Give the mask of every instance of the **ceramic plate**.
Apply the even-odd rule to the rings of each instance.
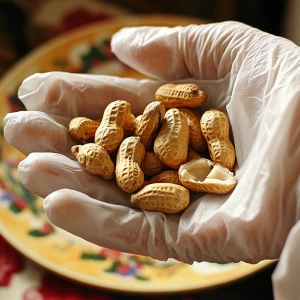
[[[17,90],[23,79],[36,72],[58,71],[104,74],[140,78],[141,75],[124,65],[115,58],[110,51],[109,44],[111,35],[124,26],[151,25],[165,25],[169,26],[184,25],[202,22],[198,20],[173,16],[145,16],[141,17],[127,16],[109,21],[87,26],[57,38],[38,48],[14,66],[3,78],[0,84],[1,150],[0,181],[0,233],[6,240],[28,258],[47,269],[59,275],[82,284],[124,292],[163,293],[170,293],[205,289],[228,283],[254,273],[269,265],[270,261],[263,261],[256,265],[252,265],[244,263],[234,263],[221,265],[209,263],[196,263],[191,266],[171,260],[164,262],[159,262],[146,257],[131,255],[96,246],[74,236],[51,225],[45,217],[43,209],[43,200],[23,188],[18,179],[17,172],[17,165],[25,157],[5,142],[3,135],[3,119],[6,113],[24,109],[17,97]]]

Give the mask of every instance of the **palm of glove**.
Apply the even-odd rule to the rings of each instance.
[[[28,156],[19,166],[19,178],[26,188],[45,198],[45,209],[50,221],[64,229],[98,245],[126,252],[146,255],[163,260],[174,258],[184,262],[203,261],[225,262],[241,260],[251,262],[269,258],[278,258],[290,229],[297,220],[297,193],[296,188],[299,171],[297,164],[299,160],[297,117],[299,113],[299,68],[300,49],[290,42],[264,33],[239,23],[227,22],[218,24],[170,28],[150,28],[146,27],[123,29],[112,38],[112,49],[121,60],[144,74],[160,79],[160,81],[126,79],[113,77],[59,73],[37,74],[27,79],[20,88],[19,96],[29,111],[10,114],[6,117],[5,136],[10,143]],[[210,96],[210,100],[203,109],[215,107],[227,113],[231,123],[237,154],[237,166],[236,173],[238,184],[230,195],[193,195],[191,204],[183,214],[174,215],[136,210],[130,207],[129,197],[114,184],[85,173],[71,155],[70,148],[76,143],[69,137],[67,125],[71,117],[80,116],[98,118],[110,101],[121,99],[129,101],[135,114],[142,112],[147,103],[151,102],[156,88],[163,82],[186,80],[199,84]]]

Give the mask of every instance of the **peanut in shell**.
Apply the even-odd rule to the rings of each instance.
[[[144,183],[144,174],[140,166],[140,165],[144,158],[145,152],[145,148],[141,141],[139,137],[135,137],[131,136],[124,139],[120,146],[118,150],[116,166],[115,172],[116,176],[116,181],[119,187],[124,191],[128,193],[133,193],[142,187]]]
[[[230,139],[230,125],[229,120],[226,114],[216,109],[211,109],[204,112],[201,118],[200,124],[202,133],[207,143],[208,148],[210,157],[213,161],[222,165],[232,171],[235,163],[236,155],[235,149]]]
[[[171,108],[166,112],[165,117],[163,121],[162,126],[155,140],[154,145],[154,152],[158,157],[165,165],[175,169],[179,169],[180,165],[186,162],[188,152],[189,134],[189,129],[187,121],[185,117],[179,110],[175,108]]]
[[[165,115],[166,109],[162,103],[158,101],[153,101],[148,104],[139,120],[135,124],[136,126],[134,134],[137,136],[139,136],[146,149],[148,149],[152,146],[158,130],[161,123]]]
[[[190,194],[189,190],[180,185],[169,183],[152,183],[154,184],[149,184],[144,187],[136,193],[131,195],[131,203],[135,205],[144,210],[157,211],[167,213],[176,213],[180,212],[186,208],[189,204],[190,200]]]
[[[76,145],[71,148],[71,151],[85,171],[90,174],[97,175],[107,180],[112,180],[115,176],[115,167],[109,155],[105,149],[101,146],[93,143],[88,143],[83,145]]]
[[[127,101],[121,100],[117,100],[110,103],[106,108],[103,114],[102,121],[95,134],[95,143],[105,148],[108,153],[114,152],[120,145],[124,138],[124,127],[127,122],[131,119],[131,112],[130,105]]]
[[[70,121],[69,126],[69,132],[72,138],[79,141],[87,141],[94,138],[96,131],[100,125],[101,122],[84,117],[75,117]]]
[[[168,83],[163,85],[158,88],[155,94],[155,99],[162,102],[165,106],[167,108],[192,107],[199,107],[208,100],[208,96],[204,90],[199,86],[195,84],[180,84]]]
[[[154,183],[171,183],[181,185],[179,178],[178,171],[176,170],[166,170],[154,176],[148,180],[149,184]]]

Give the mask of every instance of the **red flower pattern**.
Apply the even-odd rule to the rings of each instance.
[[[23,257],[14,249],[0,236],[0,287],[3,286],[9,286],[13,274],[17,273],[23,270],[24,264]]]
[[[57,277],[55,277],[47,273],[43,278],[40,286],[35,288],[31,288],[26,291],[23,296],[23,300],[85,300],[112,300],[115,299],[109,296],[105,292],[98,290],[80,286],[63,280]]]

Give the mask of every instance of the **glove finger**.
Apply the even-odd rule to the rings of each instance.
[[[70,150],[72,146],[73,146],[79,143],[71,138],[68,130],[69,118],[48,115],[42,112],[34,111],[21,111],[19,112],[7,114],[4,120],[4,136],[9,143],[24,154],[27,155],[33,152],[49,152],[60,153],[72,159],[75,159]]]
[[[42,111],[49,114],[63,116],[71,118],[79,116],[85,116],[93,119],[97,119],[101,117],[106,106],[111,102],[117,100],[125,100],[130,103],[134,114],[142,113],[144,108],[149,102],[153,101],[155,91],[160,83],[147,80],[139,80],[128,78],[122,78],[110,76],[92,75],[57,72],[51,72],[42,74],[37,73],[25,79],[19,89],[18,95],[20,99],[24,104],[27,110]]]
[[[131,67],[146,75],[165,80],[175,80],[192,77],[204,80],[224,78],[230,71],[236,73],[242,63],[242,59],[247,53],[248,47],[253,44],[253,38],[257,39],[267,35],[249,26],[236,22],[223,22],[204,25],[192,25],[185,27],[178,26],[173,28],[163,27],[141,27],[123,28],[114,35],[111,42],[112,50],[119,59]]]
[[[138,210],[116,205],[105,203],[94,199],[86,195],[74,190],[62,189],[51,194],[45,199],[44,204],[46,214],[51,223],[67,231],[88,241],[101,246],[119,251],[141,255],[150,256],[157,259],[167,260],[167,247],[165,242],[163,229],[165,217],[164,214],[155,212],[145,212]],[[154,218],[157,222],[152,222]],[[151,219],[151,227],[149,219]]]
[[[96,199],[100,199],[105,202],[124,205],[125,206],[131,206],[129,194],[126,193],[121,190],[114,181],[108,181],[103,179],[99,176],[92,175],[85,172],[78,162],[70,159],[60,154],[50,153],[32,153],[20,163],[18,167],[18,172],[19,178],[24,187],[33,193],[44,198],[56,190],[66,188],[78,191]]]

